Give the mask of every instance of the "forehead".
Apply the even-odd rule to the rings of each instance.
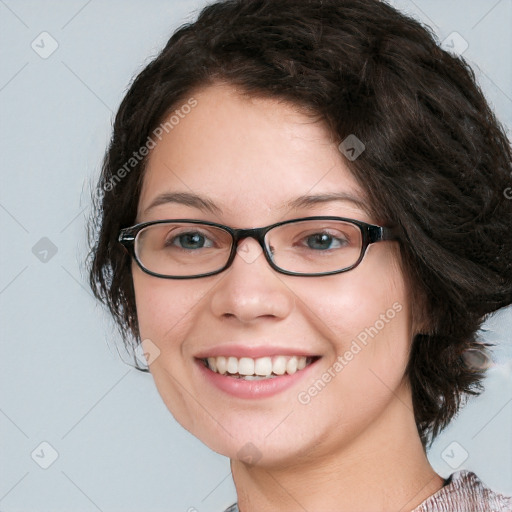
[[[243,97],[232,86],[216,85],[194,92],[195,107],[184,109],[180,116],[174,114],[172,128],[164,132],[149,156],[139,203],[138,220],[147,220],[144,213],[159,195],[177,192],[190,195],[198,195],[213,202],[221,210],[214,212],[218,219],[253,223],[258,218],[280,215],[299,197],[340,193],[364,201],[364,193],[347,167],[335,143],[324,124],[314,120],[292,105],[275,99]],[[165,208],[163,201],[158,207]]]

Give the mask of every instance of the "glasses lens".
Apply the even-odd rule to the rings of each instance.
[[[266,236],[266,243],[270,250],[274,263],[284,270],[299,273],[318,273],[331,272],[349,268],[356,264],[361,256],[362,240],[362,234],[360,229],[357,225],[343,221],[329,220],[309,220],[281,225],[268,232]]]
[[[225,265],[229,257],[232,241],[231,234],[219,228],[202,224],[188,223],[162,223],[148,226],[139,231],[135,241],[135,253],[138,260],[146,270],[160,275],[181,277],[198,275],[216,271]]]

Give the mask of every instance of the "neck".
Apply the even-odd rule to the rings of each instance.
[[[380,512],[409,512],[442,487],[443,481],[430,466],[417,432],[409,393],[401,392],[379,418],[347,445],[319,456],[312,453],[302,459],[291,464],[268,467],[250,466],[240,461],[232,460],[231,466],[241,512],[264,512],[310,510],[335,510],[339,512],[371,511]]]

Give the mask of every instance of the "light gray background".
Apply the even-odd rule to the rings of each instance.
[[[220,512],[236,499],[227,459],[212,452],[177,425],[157,395],[151,376],[129,368],[118,355],[118,339],[106,315],[96,305],[86,285],[81,263],[86,252],[85,218],[89,211],[88,191],[108,142],[114,113],[132,77],[161,49],[174,29],[194,15],[206,2],[169,0],[59,1],[0,0],[0,132],[2,185],[0,195],[1,258],[0,262],[1,362],[0,430],[1,434],[0,505],[1,512],[178,511]],[[472,469],[491,487],[512,494],[512,315],[509,308],[487,322],[487,339],[500,343],[495,355],[499,364],[490,372],[484,395],[470,402],[456,421],[439,438],[428,455],[434,467],[443,477],[460,468]],[[393,3],[433,27],[441,41],[456,30],[469,45],[463,55],[472,63],[479,81],[500,119],[512,128],[512,81],[511,48],[512,0],[402,1]],[[57,254],[45,253],[32,248],[45,236],[57,247]],[[49,36],[38,36],[46,30],[59,46],[47,59],[31,48],[32,41],[40,53],[51,49]],[[38,465],[51,462],[51,449],[41,443],[48,442],[59,456],[47,470]]]

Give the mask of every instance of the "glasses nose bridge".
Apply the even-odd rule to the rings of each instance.
[[[233,240],[233,244],[236,249],[240,241],[246,238],[252,238],[256,240],[260,245],[263,251],[265,251],[265,241],[264,239],[266,232],[270,229],[266,227],[261,228],[239,229],[232,229]]]

